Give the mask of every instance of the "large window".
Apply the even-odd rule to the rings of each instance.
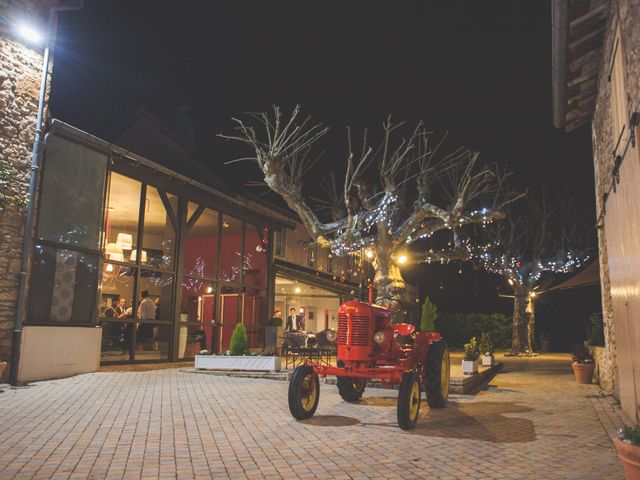
[[[219,233],[219,213],[213,210],[199,206],[193,202],[189,202],[187,219],[185,244],[184,251],[184,262],[183,273],[185,276],[197,278],[216,278],[217,256],[217,252]]]
[[[151,267],[166,270],[173,270],[176,233],[174,225],[178,204],[176,196],[159,192],[155,187],[147,186],[144,209],[144,224],[141,259],[141,263]],[[132,261],[136,261],[137,251],[131,253]]]
[[[38,239],[95,250],[99,249],[107,157],[103,154],[53,135],[48,139],[44,164],[38,227]]]
[[[237,283],[241,283],[241,274],[240,261],[242,256],[243,242],[243,231],[244,229],[243,222],[233,217],[223,214],[222,221],[221,249],[220,264],[220,275],[222,280]]]
[[[80,252],[69,249],[50,246],[36,245],[32,269],[32,279],[29,312],[29,322],[34,323],[71,324],[82,324],[91,323],[95,317],[98,259],[97,255]]]
[[[176,196],[118,173],[113,172],[110,179],[105,220],[104,258],[102,292],[100,307],[103,330],[102,357],[104,361],[121,360],[161,360],[169,358],[172,327],[174,321],[175,245],[177,233],[179,203]]]
[[[268,230],[248,223],[245,226],[243,262],[243,273],[244,283],[249,286],[256,287],[265,288],[267,281],[267,274],[268,256],[267,252]]]
[[[98,282],[99,250],[107,160],[104,154],[56,136],[50,136],[45,152],[37,231],[37,241],[33,257],[27,323],[69,325],[93,324],[96,320],[96,294]]]

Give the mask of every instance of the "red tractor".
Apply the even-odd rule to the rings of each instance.
[[[352,402],[360,400],[368,380],[374,378],[390,384],[399,384],[397,408],[397,419],[400,427],[407,430],[415,427],[419,416],[422,390],[426,391],[426,398],[432,408],[443,408],[448,400],[450,359],[447,347],[439,334],[434,332],[414,332],[415,326],[406,323],[392,324],[390,311],[382,307],[358,301],[349,301],[340,306],[338,318],[338,332],[328,339],[337,343],[337,367],[309,362],[295,369],[290,381],[288,396],[289,409],[294,418],[301,420],[314,416],[319,400],[319,376],[336,375],[339,394],[345,401]]]

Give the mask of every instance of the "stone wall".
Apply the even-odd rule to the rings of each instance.
[[[25,18],[45,28],[46,22],[46,2],[0,0],[0,15],[10,21],[0,31],[0,168],[6,172],[11,172],[1,189],[4,196],[26,199],[30,174],[31,154],[34,138],[42,65],[41,47],[36,49],[22,44],[12,30],[12,22]],[[0,206],[0,360],[9,361],[12,347],[11,340],[14,327],[26,208],[15,205],[11,199],[5,199]]]
[[[598,82],[598,92],[592,126],[597,211],[599,215],[606,206],[603,225],[598,231],[603,313],[606,346],[598,355],[600,385],[604,390],[617,396],[626,388],[626,384],[633,384],[635,378],[626,371],[619,374],[620,356],[638,355],[621,346],[631,337],[628,322],[640,313],[634,311],[634,299],[629,297],[639,280],[637,272],[633,275],[620,275],[625,263],[630,264],[636,254],[625,244],[630,242],[629,237],[640,237],[640,228],[633,212],[640,203],[640,196],[636,185],[625,185],[633,182],[634,171],[622,170],[620,183],[610,195],[604,206],[604,195],[609,190],[612,180],[614,161],[613,151],[617,142],[618,132],[613,131],[611,87],[608,77],[611,67],[616,28],[620,24],[622,53],[626,70],[625,74],[628,112],[638,111],[640,98],[640,29],[636,27],[640,22],[640,4],[635,0],[611,1],[611,17],[606,31]],[[629,151],[622,169],[633,168],[633,158],[637,158],[637,147]]]

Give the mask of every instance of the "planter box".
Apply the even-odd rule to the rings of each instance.
[[[195,369],[202,369],[225,370],[267,371],[280,371],[281,367],[281,358],[276,356],[227,356],[205,355],[195,355]]]
[[[478,360],[470,361],[463,360],[462,362],[462,366],[463,374],[474,374],[478,373]]]
[[[493,366],[495,363],[495,356],[493,355],[483,355],[482,358],[482,366]]]

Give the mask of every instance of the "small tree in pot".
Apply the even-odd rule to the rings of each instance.
[[[493,366],[495,362],[494,352],[495,350],[495,346],[490,334],[484,331],[481,335],[479,345],[480,351],[482,355],[482,366]]]
[[[234,329],[231,339],[230,344],[230,348],[231,354],[235,356],[239,356],[243,355],[247,352],[248,346],[248,338],[245,326],[239,322]]]
[[[626,427],[620,430],[618,437],[614,443],[619,457],[623,463],[626,480],[640,480],[640,426],[637,425],[633,427]]]
[[[476,337],[472,337],[468,343],[464,345],[464,350],[465,354],[462,363],[463,374],[474,374],[478,372],[478,358],[480,354],[479,346]]]

